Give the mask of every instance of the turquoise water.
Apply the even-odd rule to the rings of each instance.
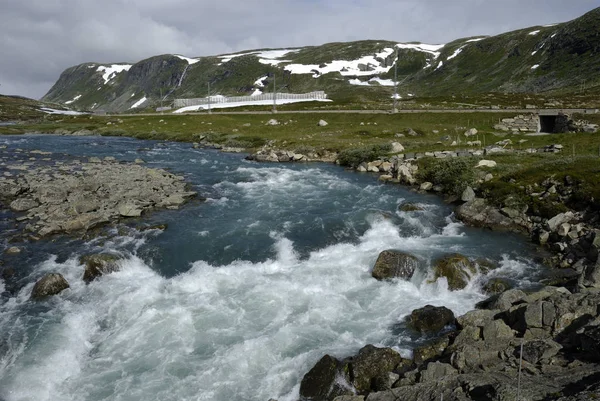
[[[407,355],[419,339],[397,326],[412,309],[428,304],[449,306],[457,315],[470,310],[483,297],[480,288],[485,277],[476,277],[464,291],[449,292],[444,280],[428,284],[426,267],[409,282],[377,282],[369,272],[380,251],[392,248],[414,253],[429,265],[437,256],[450,252],[492,259],[501,267],[491,275],[507,276],[524,285],[536,280],[535,251],[520,237],[468,228],[454,220],[451,208],[433,196],[414,193],[403,187],[379,184],[373,175],[354,173],[329,164],[262,164],[243,160],[243,155],[191,148],[188,144],[101,137],[30,136],[0,138],[4,157],[24,159],[15,149],[52,151],[52,160],[43,163],[96,156],[113,156],[120,160],[144,159],[150,167],[166,168],[183,176],[206,201],[193,201],[176,211],[157,211],[127,224],[133,228],[89,241],[68,238],[27,243],[22,254],[4,260],[18,271],[12,282],[0,282],[0,390],[1,400],[265,400],[271,398],[294,401],[302,375],[325,353],[344,358],[368,343],[391,346]],[[100,251],[123,255],[122,271],[103,277],[86,286],[81,280],[83,268],[78,262],[79,255]],[[36,279],[48,272],[61,272],[70,283],[72,288],[44,302],[32,303],[28,298]],[[0,213],[3,247],[11,246],[8,240],[15,232],[11,212]],[[402,202],[418,202],[425,211],[408,213],[397,211]],[[134,229],[141,224],[168,223],[167,231]]]

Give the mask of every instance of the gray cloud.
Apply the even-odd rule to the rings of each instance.
[[[104,0],[100,2],[93,0],[0,0],[0,93],[21,95],[38,98],[47,92],[65,68],[84,62],[135,62],[154,55],[166,53],[179,53],[191,56],[205,56],[255,48],[315,45],[329,42],[368,39],[381,39],[443,43],[462,37],[495,34],[525,27],[566,21],[577,17],[599,5],[597,0],[581,0],[569,2],[562,0],[382,0],[266,0]]]

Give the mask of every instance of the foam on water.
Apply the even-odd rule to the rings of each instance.
[[[2,396],[8,400],[101,399],[110,393],[112,399],[155,399],[170,400],[203,399],[223,400],[245,399],[260,400],[287,395],[291,399],[302,374],[324,353],[346,356],[367,343],[394,345],[389,329],[415,308],[426,304],[445,305],[461,315],[482,298],[474,288],[450,293],[443,282],[431,284],[420,282],[377,282],[370,277],[369,271],[378,253],[386,248],[428,248],[428,238],[402,238],[397,227],[386,219],[374,221],[357,244],[340,243],[314,251],[306,260],[299,259],[291,240],[279,233],[271,233],[276,257],[257,264],[240,260],[226,266],[214,266],[202,261],[195,262],[189,271],[171,279],[162,278],[133,254],[128,258],[120,272],[103,277],[86,286],[78,278],[80,270],[75,257],[59,264],[54,256],[39,266],[38,271],[59,271],[73,284],[72,288],[55,300],[34,335],[26,340],[28,357],[17,360],[2,381]],[[19,301],[11,306],[2,305],[12,313],[25,304],[32,286],[27,286],[18,294]],[[25,328],[15,327],[10,334],[18,335]]]
[[[178,211],[156,213],[158,223],[169,223],[168,231],[131,229],[125,236],[114,230],[111,237],[64,245],[71,252],[49,256],[21,278],[24,286],[0,302],[0,400],[217,400],[296,400],[301,378],[325,353],[341,358],[355,353],[366,344],[394,347],[408,356],[417,339],[398,324],[414,309],[429,304],[447,306],[459,316],[484,297],[479,289],[486,277],[475,277],[465,290],[450,292],[446,280],[429,281],[432,261],[443,253],[459,252],[474,258],[496,254],[501,267],[490,274],[527,282],[535,265],[513,249],[507,237],[472,230],[455,221],[449,208],[435,198],[413,194],[399,187],[375,184],[369,176],[354,174],[326,165],[295,165],[284,168],[239,161],[239,157],[151,142],[135,143],[135,148],[143,148],[148,162],[186,175],[207,202],[192,203]],[[423,261],[423,268],[409,281],[379,282],[369,273],[380,251],[393,248],[414,254]],[[78,256],[92,252],[109,252],[124,256],[120,271],[84,284]],[[46,272],[61,272],[72,288],[42,302],[29,301],[33,283]],[[68,144],[84,156],[114,152],[139,157],[129,153],[133,140],[98,138],[99,146],[93,147],[86,141],[75,138]],[[27,146],[43,149],[62,148],[63,137],[47,143],[48,139],[33,137]],[[408,213],[397,211],[397,206],[407,201],[418,204],[425,210]]]

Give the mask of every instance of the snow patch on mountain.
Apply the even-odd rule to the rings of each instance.
[[[463,50],[464,46],[463,46],[459,48],[455,50],[455,51],[452,55],[447,58],[447,62],[448,61],[458,56]]]
[[[179,58],[188,62],[189,65],[192,65],[200,61],[201,60],[197,59],[190,58],[180,55],[175,54],[174,56]]]
[[[251,96],[257,96],[263,94],[263,92],[259,89],[255,89],[253,93],[252,92]]]
[[[298,52],[301,49],[280,49],[278,50],[274,50],[256,51],[243,53],[223,55],[217,57],[221,59],[221,63],[219,65],[226,63],[230,61],[234,58],[250,55],[254,55],[259,58],[259,62],[263,64],[276,65],[286,60],[277,60],[280,58],[290,53]]]
[[[482,38],[477,38],[471,39],[466,41],[465,43],[476,42],[486,39],[488,37],[480,37]]]
[[[87,113],[80,112],[69,110],[61,110],[44,107],[40,108],[40,111],[50,114],[59,115],[80,115],[89,114]]]
[[[264,76],[262,77],[261,77],[254,82],[254,86],[261,87],[261,88],[265,86],[263,81],[267,79],[268,77],[269,76]]]
[[[72,103],[76,101],[83,96],[80,94],[76,96],[71,100],[64,102],[64,104],[68,104],[67,105]]]
[[[538,34],[540,31],[541,30],[534,30],[536,31],[529,32],[528,35],[534,36]]]
[[[118,74],[124,71],[127,71],[133,66],[128,64],[113,64],[110,66],[99,66],[96,71],[99,72],[103,72],[102,78],[103,78],[105,85],[111,80]]]
[[[131,106],[130,109],[132,109],[137,108],[147,101],[147,98],[145,97],[143,97]]]

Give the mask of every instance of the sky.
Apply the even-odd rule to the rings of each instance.
[[[315,0],[28,0],[0,0],[0,93],[40,98],[48,91],[66,68],[85,62],[111,63],[124,62],[134,63],[148,57],[168,53],[175,53],[193,57],[214,55],[259,48],[296,47],[342,41],[381,39],[403,42],[444,43],[463,37],[496,34],[522,28],[572,20],[600,5],[600,0]]]

